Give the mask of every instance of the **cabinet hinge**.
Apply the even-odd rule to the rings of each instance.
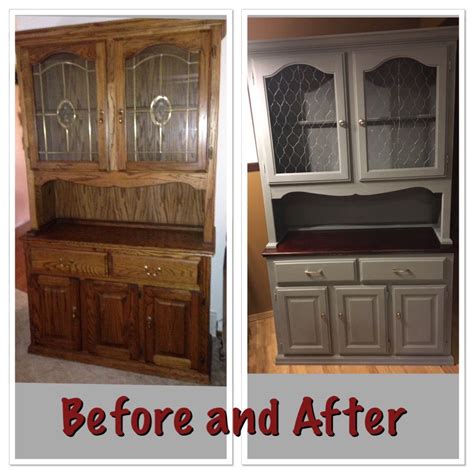
[[[216,46],[212,46],[211,49],[211,57],[214,58],[216,57]]]
[[[212,146],[209,146],[208,149],[208,160],[212,160],[213,158],[213,154],[214,150]]]
[[[447,173],[449,168],[449,154],[446,154],[445,157],[445,173]]]
[[[255,79],[253,71],[252,74],[252,84],[255,85]]]
[[[448,71],[451,71],[452,67],[452,61],[450,60],[448,60]]]
[[[274,291],[274,296],[275,302],[277,299],[277,293],[278,292]]]
[[[388,353],[389,352],[391,351],[391,341],[390,338],[387,342]]]

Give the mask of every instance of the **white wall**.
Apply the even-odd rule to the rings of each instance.
[[[218,136],[217,157],[216,196],[215,222],[216,230],[216,251],[212,260],[211,275],[210,329],[211,334],[215,335],[216,321],[223,319],[223,272],[224,252],[226,244],[226,182],[227,162],[231,157],[226,156],[226,126],[225,126],[227,90],[226,63],[228,59],[227,50],[228,41],[225,37],[222,43],[220,102]],[[99,16],[16,16],[16,31],[23,30],[95,22],[131,18],[114,16],[109,17]]]

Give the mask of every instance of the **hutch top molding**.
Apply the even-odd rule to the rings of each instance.
[[[436,28],[322,36],[279,40],[250,42],[248,76],[249,90],[264,196],[270,248],[274,248],[289,229],[287,221],[298,227],[292,215],[299,209],[318,204],[312,198],[296,198],[307,193],[335,197],[324,201],[334,212],[341,214],[343,200],[338,198],[366,196],[365,200],[353,199],[353,210],[361,215],[360,222],[349,224],[377,226],[376,220],[362,216],[364,210],[375,209],[375,199],[369,196],[392,193],[393,199],[381,197],[397,215],[396,204],[411,208],[409,200],[426,203],[427,215],[409,216],[409,225],[431,225],[442,244],[453,244],[450,235],[451,187],[454,135],[457,27]],[[300,223],[303,228],[318,226],[308,210],[306,220]],[[382,209],[378,209],[381,226],[388,225]],[[423,194],[422,188],[428,190],[432,196]],[[401,219],[399,225],[408,224]],[[357,211],[354,202],[360,203]]]

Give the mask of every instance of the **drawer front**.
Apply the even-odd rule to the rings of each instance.
[[[356,276],[355,271],[355,259],[316,260],[283,261],[278,261],[274,263],[275,269],[275,274],[277,283],[304,283],[306,282],[313,283],[335,281],[347,281],[345,282],[355,281]]]
[[[418,280],[423,281],[442,281],[446,278],[445,267],[446,257],[421,257],[419,258],[360,258],[360,274],[362,282],[381,282],[385,281],[404,282],[414,281]]]
[[[143,283],[152,285],[169,284],[173,286],[195,287],[198,283],[198,268],[199,260],[189,261],[159,257],[129,255],[115,254],[112,257],[112,276],[136,280]]]
[[[31,267],[33,272],[55,274],[61,274],[74,276],[95,277],[107,276],[107,253],[55,249],[31,248],[30,252],[31,258]]]

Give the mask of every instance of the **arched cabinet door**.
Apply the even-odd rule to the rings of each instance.
[[[253,59],[250,64],[250,86],[252,97],[252,110],[260,160],[264,165],[270,183],[296,182],[345,181],[349,179],[348,136],[349,125],[345,97],[343,53],[322,54],[316,53],[297,53]]]
[[[105,136],[106,116],[105,42],[90,42],[90,43],[20,48],[18,58],[22,72],[21,76],[24,83],[24,96],[22,113],[26,115],[28,153],[32,169],[107,169]]]
[[[354,69],[356,84],[355,102],[357,115],[354,119],[357,135],[361,180],[413,178],[427,178],[445,175],[445,157],[447,152],[446,133],[447,109],[446,105],[447,85],[448,51],[447,46],[403,47],[391,49],[370,50],[354,53]]]
[[[115,42],[115,57],[118,62],[114,70],[120,72],[114,78],[117,102],[114,113],[119,169],[136,170],[144,169],[193,171],[207,169],[207,157],[210,56],[211,56],[211,32],[200,32],[175,35],[157,36]]]

